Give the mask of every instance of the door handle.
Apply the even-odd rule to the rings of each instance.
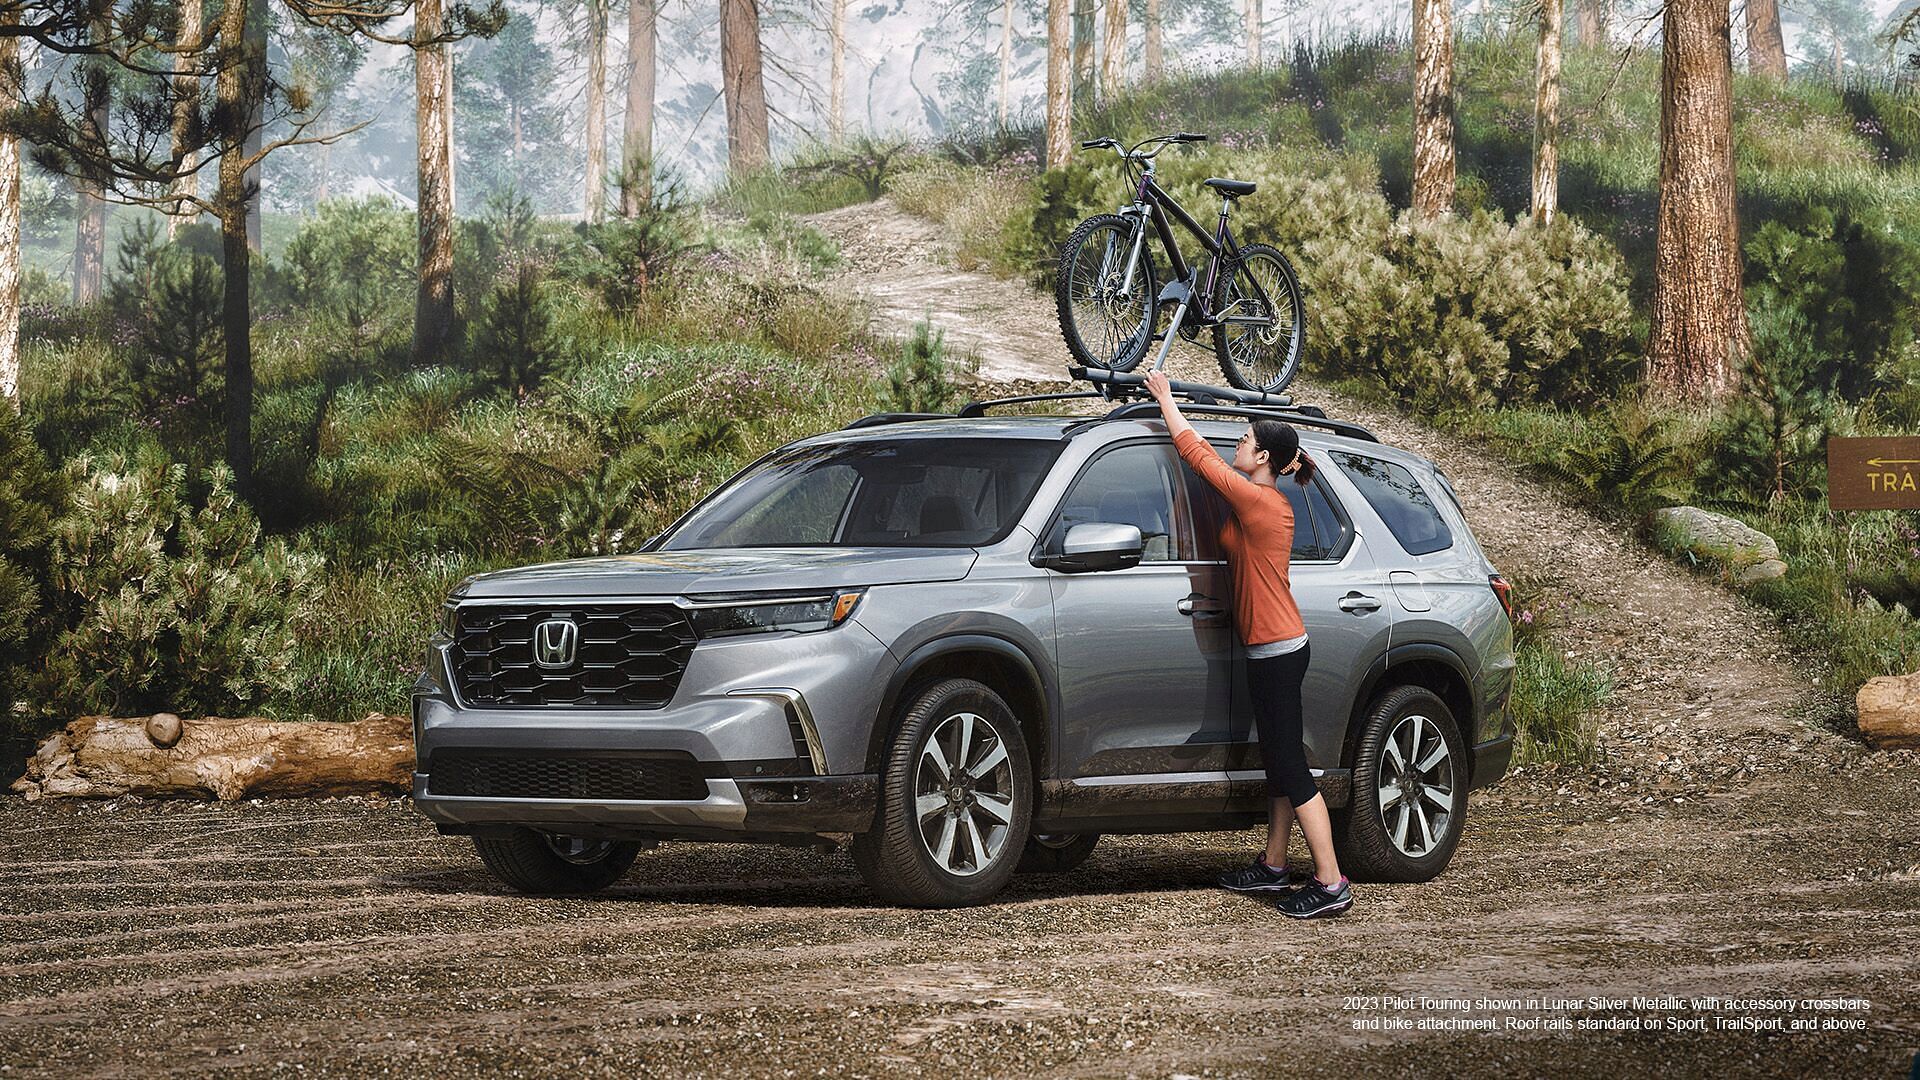
[[[1347,594],[1338,601],[1338,605],[1341,610],[1357,613],[1361,613],[1376,610],[1381,606],[1378,599],[1355,591]]]
[[[1220,602],[1196,593],[1178,601],[1176,607],[1179,613],[1185,616],[1199,618],[1215,618],[1225,609]]]

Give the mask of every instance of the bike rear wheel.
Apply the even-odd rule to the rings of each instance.
[[[1242,247],[1231,274],[1220,277],[1213,300],[1215,317],[1221,320],[1213,329],[1216,357],[1230,385],[1245,390],[1276,393],[1290,383],[1297,372],[1304,348],[1305,314],[1302,289],[1291,265],[1278,250],[1262,243]]]
[[[1131,282],[1127,281],[1127,264],[1133,253],[1135,221],[1110,213],[1085,220],[1074,231],[1062,248],[1056,279],[1056,301],[1063,335],[1072,357],[1079,365],[1128,372],[1142,360],[1151,342],[1158,289],[1148,245],[1143,242]]]

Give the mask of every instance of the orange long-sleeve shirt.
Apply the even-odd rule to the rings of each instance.
[[[1219,531],[1219,541],[1226,552],[1232,581],[1235,624],[1244,644],[1255,645],[1295,638],[1306,632],[1290,587],[1289,568],[1295,521],[1290,500],[1276,488],[1254,483],[1228,465],[1208,442],[1191,429],[1185,429],[1174,440],[1175,449],[1194,472],[1219,491],[1233,511]]]

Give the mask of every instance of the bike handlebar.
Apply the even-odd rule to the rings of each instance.
[[[1144,140],[1130,149],[1122,150],[1122,144],[1110,137],[1080,142],[1081,149],[1086,150],[1109,148],[1122,152],[1127,158],[1142,160],[1149,159],[1159,152],[1140,153],[1143,148],[1155,144],[1206,142],[1209,136],[1199,133],[1182,131],[1173,134],[1155,137]]]

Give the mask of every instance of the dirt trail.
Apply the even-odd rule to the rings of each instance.
[[[672,845],[644,854],[629,878],[600,899],[554,900],[502,895],[461,840],[436,837],[404,802],[32,805],[0,798],[0,1075],[502,1075],[1010,1075],[1605,1076],[1652,1071],[1675,1076],[1906,1076],[1920,1041],[1920,754],[1877,752],[1805,720],[1821,700],[1765,613],[1674,566],[1488,457],[1417,425],[1303,385],[1298,395],[1440,461],[1460,491],[1478,535],[1501,568],[1546,579],[1578,601],[1559,629],[1569,653],[1609,665],[1619,687],[1600,724],[1605,761],[1587,770],[1525,770],[1475,797],[1450,871],[1427,885],[1358,885],[1356,911],[1333,923],[1291,924],[1262,904],[1210,888],[1214,874],[1252,851],[1255,833],[1107,839],[1078,872],[1017,878],[1001,903],[953,913],[874,908],[846,856],[750,847]],[[1525,998],[1866,998],[1859,1029],[1775,1032],[1717,1028],[1737,1011],[1588,1005],[1559,1017],[1645,1021],[1654,1031],[1365,1029],[1355,1020],[1550,1019]],[[993,360],[998,378],[1036,379],[1058,361],[1049,320],[1006,339],[1036,343]],[[842,244],[858,228],[893,237],[897,213],[840,214]],[[932,266],[917,279],[983,296],[988,283]],[[900,284],[880,312],[924,312],[922,286]],[[849,260],[887,268],[886,246],[852,244]],[[1418,1000],[1506,999],[1460,1014]]]

